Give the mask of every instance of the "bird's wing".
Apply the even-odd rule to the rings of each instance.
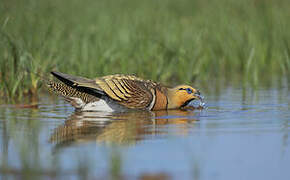
[[[144,80],[140,78],[134,76],[128,75],[111,75],[109,76],[105,76],[101,78],[97,78],[96,80],[96,84],[112,99],[116,101],[120,104],[128,108],[133,109],[151,109],[151,107],[150,107],[155,100],[155,89],[158,84],[152,81],[148,80]]]

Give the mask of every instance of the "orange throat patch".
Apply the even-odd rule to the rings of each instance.
[[[153,110],[165,110],[167,109],[168,101],[166,95],[157,89],[156,90],[156,94],[155,92],[156,97],[155,99],[155,103],[152,109]]]

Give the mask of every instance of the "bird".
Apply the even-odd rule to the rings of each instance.
[[[188,85],[179,85],[172,88],[165,86],[160,83],[155,82],[151,80],[147,80],[131,75],[125,75],[121,74],[109,75],[92,79],[67,74],[55,71],[52,71],[51,74],[60,81],[55,81],[49,80],[47,83],[49,90],[54,92],[59,95],[63,96],[75,109],[77,111],[107,111],[111,112],[116,111],[123,112],[121,111],[139,110],[156,111],[160,110],[181,109],[194,106],[190,103],[196,100],[203,102],[203,97],[200,92],[200,91]]]

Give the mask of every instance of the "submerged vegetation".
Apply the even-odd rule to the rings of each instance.
[[[25,1],[9,0],[1,0],[0,9],[0,96],[15,99],[28,95],[35,96],[41,87],[41,77],[47,77],[49,71],[54,70],[90,77],[119,73],[134,74],[146,78],[172,84],[196,82],[205,86],[212,85],[217,79],[221,79],[255,85],[274,82],[290,75],[290,13],[288,0],[245,0],[241,1],[231,0],[182,0],[178,1],[168,0],[149,0],[145,1],[127,0],[118,1],[112,0],[88,0],[84,1],[72,0],[49,0],[29,0]]]

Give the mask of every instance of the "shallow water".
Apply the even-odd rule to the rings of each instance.
[[[49,96],[43,96],[37,109],[21,108],[15,108],[4,105],[0,106],[0,179],[23,178],[87,178],[102,179],[110,178],[140,179],[152,175],[177,179],[290,179],[290,139],[290,97],[288,88],[247,90],[232,88],[225,88],[222,92],[205,94],[207,106],[206,110],[184,111],[134,112],[126,113],[107,113],[99,112],[75,113],[73,108],[60,98],[53,99]]]

